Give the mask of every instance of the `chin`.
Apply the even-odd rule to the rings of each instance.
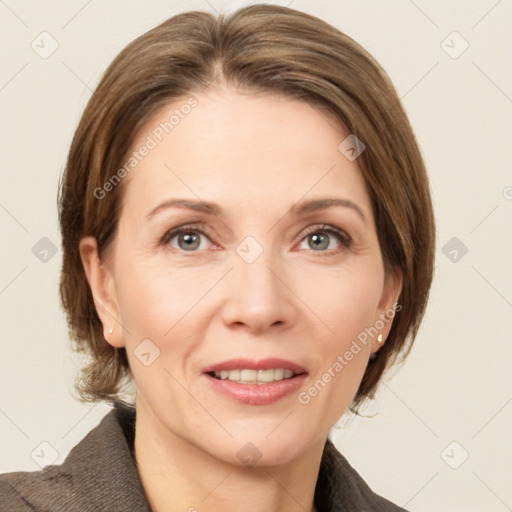
[[[276,427],[282,419],[274,423],[272,429],[266,428],[267,421],[264,428],[260,425],[248,426],[245,419],[243,428],[227,424],[227,428],[234,438],[222,434],[210,438],[205,447],[212,456],[229,464],[241,467],[250,467],[277,466],[289,463],[298,458],[316,443],[323,443],[325,437],[319,436],[313,436],[311,432],[306,432],[297,424],[283,428],[283,425]],[[203,438],[200,443],[205,446]]]

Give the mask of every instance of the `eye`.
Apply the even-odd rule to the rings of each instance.
[[[345,232],[338,228],[328,225],[317,225],[307,228],[300,236],[301,244],[300,248],[330,254],[338,253],[351,246],[351,239]],[[211,242],[209,237],[203,229],[195,225],[184,225],[168,231],[161,240],[161,245],[169,245],[176,249],[188,252],[194,252],[200,250],[208,249],[208,243],[201,244],[203,238]],[[301,247],[306,242],[308,243],[308,247]]]
[[[325,225],[313,226],[309,228],[303,233],[301,235],[301,246],[305,241],[309,246],[300,248],[310,249],[317,252],[336,253],[340,252],[345,249],[351,246],[351,238],[343,231],[333,226]]]
[[[208,248],[201,245],[201,236],[209,240],[207,235],[204,230],[196,226],[190,225],[185,226],[181,226],[175,229],[168,231],[161,240],[162,245],[171,245],[171,247],[181,250],[189,252]]]

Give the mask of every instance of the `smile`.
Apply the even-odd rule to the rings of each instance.
[[[231,400],[248,405],[268,405],[297,392],[308,376],[308,371],[303,367],[295,362],[278,358],[269,358],[261,360],[239,358],[213,364],[203,369],[203,373],[211,390]]]

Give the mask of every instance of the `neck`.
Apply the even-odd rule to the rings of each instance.
[[[212,512],[234,512],[243,509],[249,512],[314,512],[314,493],[324,445],[320,443],[290,462],[281,465],[245,467],[231,464],[216,458],[174,433],[161,424],[151,412],[137,406],[134,452],[139,474],[152,512],[201,512],[205,510]]]

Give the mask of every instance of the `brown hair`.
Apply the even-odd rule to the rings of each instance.
[[[293,9],[269,5],[254,5],[239,10],[228,17],[193,11],[176,15],[131,42],[114,60],[105,72],[85,109],[72,141],[59,192],[59,213],[63,252],[60,295],[76,350],[91,355],[92,361],[83,370],[76,387],[83,401],[118,401],[121,388],[131,377],[125,349],[112,347],[104,338],[102,325],[96,311],[79,255],[79,240],[85,236],[95,236],[101,256],[114,238],[120,210],[122,182],[99,200],[96,193],[122,165],[132,142],[140,127],[164,104],[219,82],[248,91],[278,93],[307,102],[327,112],[341,123],[347,134],[353,134],[367,146],[357,161],[369,191],[386,272],[399,271],[404,279],[399,302],[403,309],[395,316],[387,341],[368,365],[352,406],[355,411],[362,400],[373,395],[384,370],[409,352],[425,310],[433,272],[435,229],[428,181],[423,161],[411,127],[390,79],[375,60],[352,39],[324,21]]]

